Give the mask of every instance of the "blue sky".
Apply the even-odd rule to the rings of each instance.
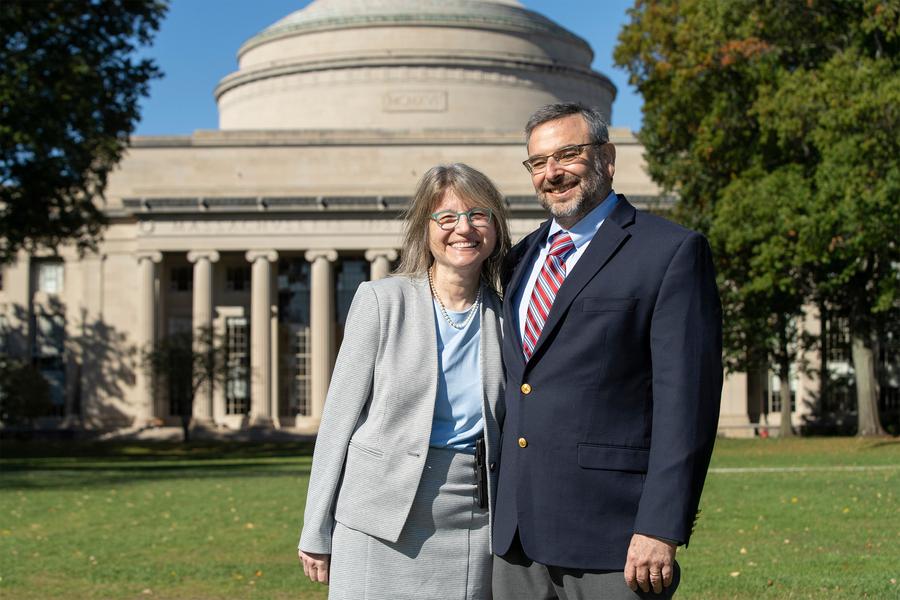
[[[243,42],[284,16],[309,4],[309,0],[173,0],[153,46],[143,53],[154,58],[165,74],[164,78],[152,82],[150,96],[142,101],[142,119],[136,130],[135,135],[191,134],[195,129],[217,129],[218,117],[213,91],[220,79],[237,69],[236,52]],[[612,53],[619,30],[626,20],[626,10],[633,4],[633,0],[521,0],[526,7],[541,13],[587,40],[595,51],[593,68],[609,77],[619,90],[613,108],[612,125],[637,130],[641,126],[640,97],[628,86],[626,73],[612,66]]]

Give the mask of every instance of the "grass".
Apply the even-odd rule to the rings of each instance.
[[[294,556],[310,464],[310,444],[77,444],[3,444],[0,463],[0,595],[4,600],[41,598],[302,599],[326,598],[326,588],[305,581]],[[900,439],[819,438],[788,440],[719,440],[702,501],[703,512],[689,548],[678,550],[684,578],[678,597],[685,599],[780,598],[898,598],[900,589]],[[810,466],[804,471],[729,471],[735,469]],[[856,471],[833,467],[864,467]]]

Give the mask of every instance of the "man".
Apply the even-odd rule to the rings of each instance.
[[[689,540],[715,437],[721,388],[721,312],[708,242],[701,235],[636,209],[612,189],[616,153],[600,114],[579,104],[556,104],[539,109],[526,125],[528,168],[540,203],[553,217],[511,249],[506,264],[503,357],[507,373],[506,406],[494,531],[494,596],[497,600],[557,598],[628,598],[672,596],[680,577],[674,549]]]

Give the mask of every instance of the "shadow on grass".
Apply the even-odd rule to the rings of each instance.
[[[293,442],[271,442],[201,441],[188,443],[163,441],[119,442],[37,442],[3,441],[0,445],[0,456],[3,460],[13,458],[68,458],[79,457],[101,458],[107,461],[130,461],[135,459],[168,461],[180,459],[201,460],[279,458],[291,458],[303,456],[312,456],[314,445],[313,441]]]
[[[878,449],[883,447],[900,448],[900,439],[886,439],[874,442],[861,449],[865,450]]]
[[[59,489],[104,486],[170,479],[193,479],[235,477],[308,477],[313,446],[312,442],[271,443],[201,442],[186,444],[159,442],[62,443],[58,444],[7,442],[0,446],[0,468],[3,474],[0,480],[0,490],[33,489]]]

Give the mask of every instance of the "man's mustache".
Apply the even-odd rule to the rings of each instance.
[[[541,192],[548,192],[580,181],[580,177],[571,174],[567,174],[554,181],[548,181],[543,183],[541,187]]]

